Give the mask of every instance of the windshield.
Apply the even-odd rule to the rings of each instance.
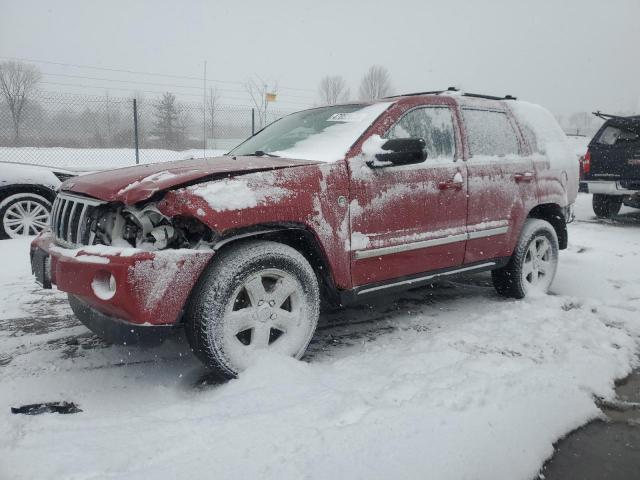
[[[313,160],[329,162],[344,158],[350,148],[378,116],[388,108],[391,103],[386,102],[370,105],[346,105],[325,107],[298,112],[285,117],[268,126],[230,152],[231,155],[254,155],[258,151],[260,155],[267,154],[304,160]]]

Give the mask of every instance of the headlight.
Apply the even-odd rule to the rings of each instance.
[[[124,225],[122,225],[122,238],[134,246],[154,250],[166,248],[176,237],[176,233],[169,219],[156,209],[155,204],[150,204],[141,209],[133,207],[127,207],[122,210],[122,216],[124,220]]]

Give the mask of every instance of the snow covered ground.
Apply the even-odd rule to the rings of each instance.
[[[0,162],[8,162],[34,164],[80,171],[91,171],[130,166],[135,165],[135,150],[124,148],[106,148],[84,149],[55,147],[49,148],[25,147],[1,147],[0,152]],[[206,150],[198,149],[179,151],[156,149],[140,149],[139,154],[140,163],[154,163],[195,158],[222,156],[227,150]]]
[[[493,292],[487,275],[472,276],[390,297],[325,316],[304,362],[268,356],[234,380],[220,385],[207,380],[205,372],[179,337],[151,350],[105,345],[75,321],[61,293],[42,291],[32,283],[28,265],[28,240],[0,241],[0,478],[24,479],[83,478],[232,478],[319,479],[336,478],[533,479],[553,450],[552,443],[571,430],[600,414],[593,397],[612,397],[614,379],[626,376],[637,361],[640,327],[640,210],[625,209],[615,221],[597,221],[591,212],[589,195],[579,194],[577,222],[570,226],[570,248],[562,253],[552,295],[520,301],[502,299]],[[72,415],[45,414],[37,416],[11,415],[10,406],[57,400],[75,401],[83,411]]]

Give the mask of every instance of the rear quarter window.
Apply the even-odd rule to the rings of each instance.
[[[598,137],[596,143],[603,145],[617,145],[637,141],[640,136],[635,133],[623,128],[610,125],[604,128]]]
[[[471,156],[497,156],[516,155],[520,153],[519,142],[515,131],[506,113],[497,111],[470,109],[463,109],[463,114]]]
[[[564,132],[553,115],[546,109],[536,104],[523,101],[508,101],[507,104],[513,113],[525,139],[533,154],[546,156],[551,162],[563,164],[568,168],[576,161],[577,157],[570,145]]]

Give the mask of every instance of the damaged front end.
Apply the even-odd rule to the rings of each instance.
[[[202,249],[211,248],[217,239],[215,233],[196,218],[179,216],[169,217],[163,214],[157,207],[157,202],[151,201],[141,205],[127,205],[117,202],[105,202],[67,193],[62,191],[56,199],[52,212],[52,232],[58,244],[68,248],[75,248],[85,246],[101,245],[125,248],[134,248],[146,251],[154,251],[168,249]]]
[[[52,213],[51,232],[44,232],[33,241],[31,247],[32,270],[38,282],[46,288],[56,287],[68,294],[72,308],[81,321],[104,338],[129,338],[129,332],[139,337],[138,326],[148,332],[150,326],[165,326],[179,323],[185,303],[193,287],[215,253],[216,234],[199,220],[188,216],[169,216],[163,213],[153,199],[134,205],[100,200],[64,191],[60,193],[55,201]]]

